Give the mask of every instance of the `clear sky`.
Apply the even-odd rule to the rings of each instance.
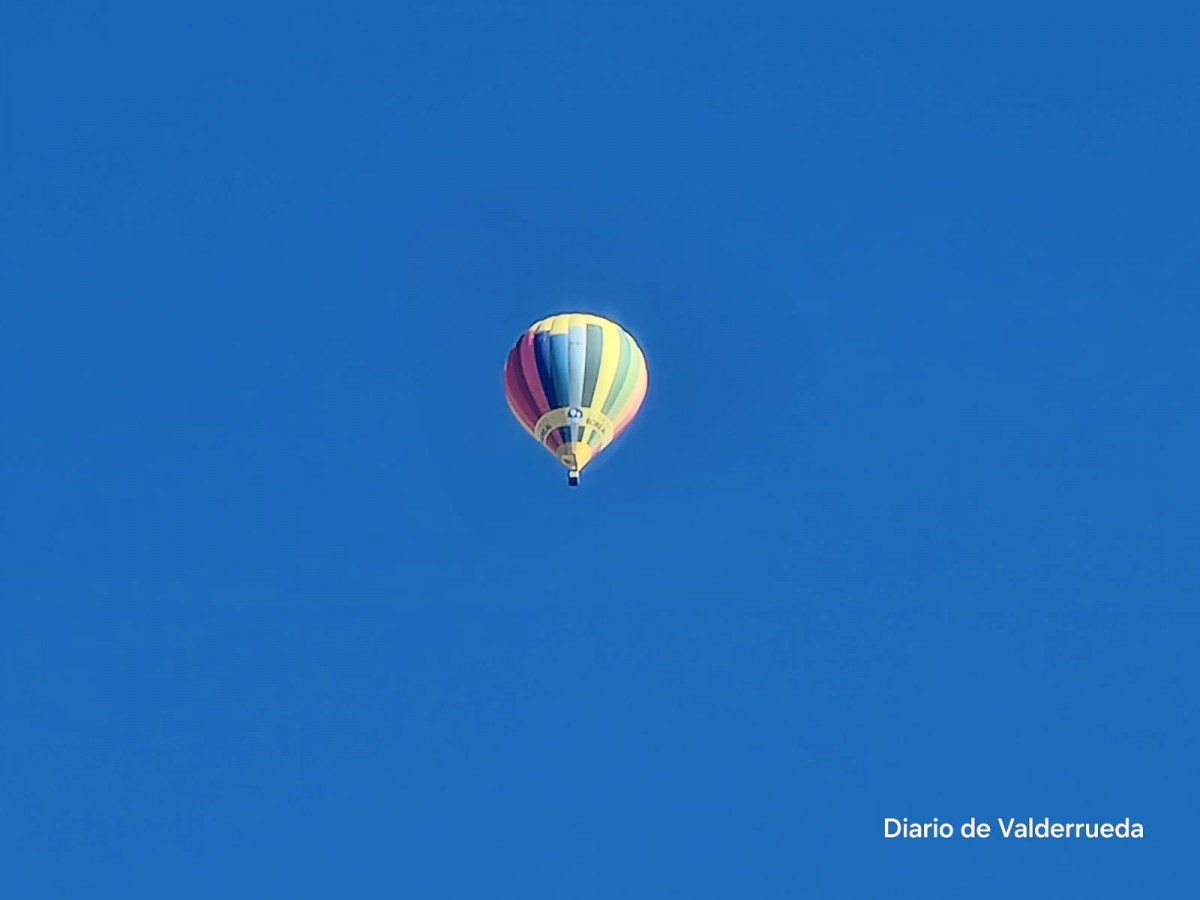
[[[712,2],[89,3],[8,0],[0,14],[0,460],[0,895],[9,898],[665,898],[1185,896],[1196,883],[1200,490],[1196,490],[1200,96],[1194,5]],[[592,311],[625,324],[647,354],[650,393],[634,427],[568,490],[564,470],[517,426],[504,401],[500,372],[509,346],[531,322],[558,311]],[[883,817],[1141,821],[1144,840],[885,841]]]

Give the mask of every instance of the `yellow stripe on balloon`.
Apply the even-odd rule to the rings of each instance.
[[[601,362],[591,406],[596,409],[603,409],[613,385],[620,356],[620,346],[621,340],[620,329],[613,323],[601,319],[594,323],[600,325],[603,331]]]
[[[631,337],[626,336],[631,350],[631,357],[629,366],[621,385],[617,387],[618,392],[613,405],[609,412],[610,417],[615,420],[619,420],[625,409],[641,375],[645,368],[645,362],[640,350]]]

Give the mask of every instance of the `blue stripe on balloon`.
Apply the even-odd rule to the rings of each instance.
[[[550,334],[551,373],[552,374],[557,401],[556,406],[562,407],[569,405],[568,360],[568,334]]]
[[[547,332],[540,332],[535,335],[534,342],[535,357],[537,362],[538,376],[549,405],[549,411],[561,406],[555,391],[555,383],[552,374],[552,362],[550,344],[551,335]]]

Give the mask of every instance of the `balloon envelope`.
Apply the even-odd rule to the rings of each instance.
[[[551,316],[534,323],[512,346],[504,368],[505,393],[511,410],[524,429],[571,472],[570,483],[577,483],[578,473],[626,429],[642,405],[648,388],[648,373],[644,355],[633,337],[615,322],[592,314],[568,313]]]

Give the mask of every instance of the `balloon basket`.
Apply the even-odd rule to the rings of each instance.
[[[572,487],[578,486],[580,476],[578,471],[571,471],[568,475],[568,485]]]

